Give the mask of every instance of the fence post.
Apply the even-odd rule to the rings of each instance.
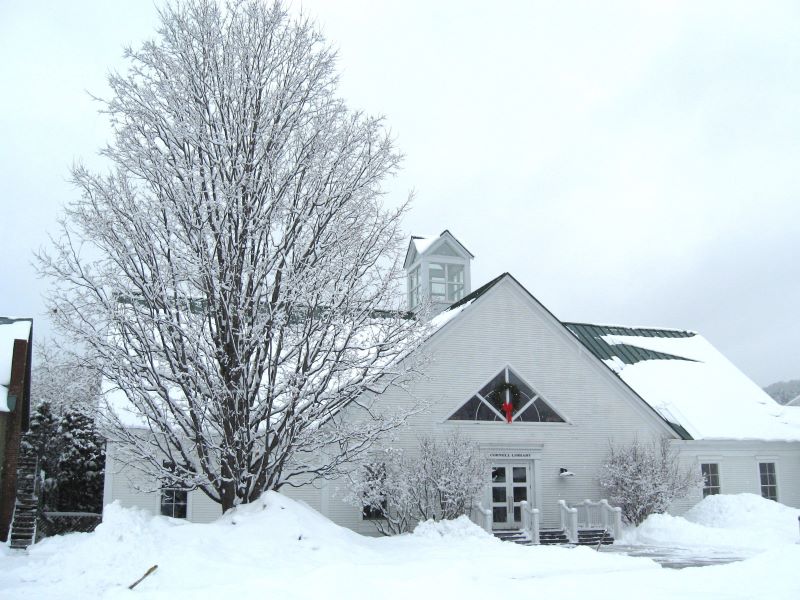
[[[492,532],[492,511],[483,507],[481,503],[478,503],[478,510],[482,513],[483,517],[483,526],[484,530],[491,534]]]

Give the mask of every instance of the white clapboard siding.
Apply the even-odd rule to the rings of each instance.
[[[751,441],[722,441],[703,440],[675,442],[684,466],[700,470],[701,463],[715,463],[719,464],[720,482],[720,493],[725,494],[749,493],[761,495],[760,479],[758,466],[760,462],[775,462],[777,486],[778,502],[800,508],[800,444],[793,442]],[[702,499],[702,490],[698,489],[695,493],[674,503],[669,510],[675,515],[686,511]]]
[[[611,441],[622,443],[638,438],[647,441],[666,435],[676,436],[654,413],[624,387],[619,380],[510,278],[505,278],[433,337],[425,350],[431,357],[424,378],[414,386],[413,393],[427,402],[427,410],[411,419],[407,427],[397,433],[391,445],[414,453],[420,436],[446,437],[456,429],[485,448],[497,447],[541,450],[536,466],[536,502],[542,513],[543,527],[555,527],[558,521],[557,503],[560,498],[574,503],[587,498],[598,499],[601,494],[596,478]],[[510,366],[569,422],[565,423],[504,423],[448,421],[447,417],[506,366]],[[342,502],[344,481],[329,484],[328,515],[337,522],[358,531],[373,531],[372,525],[362,521],[359,510]],[[380,397],[379,404],[389,410],[394,410],[411,402],[405,392],[392,390]],[[561,466],[568,469],[576,475],[567,479],[558,476]]]

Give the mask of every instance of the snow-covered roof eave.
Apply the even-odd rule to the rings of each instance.
[[[9,387],[11,383],[11,376],[14,344],[16,340],[30,341],[32,325],[32,319],[26,318],[12,318],[0,317],[0,412],[5,413],[11,412],[12,408],[9,404]]]
[[[610,368],[640,397],[670,423],[676,422],[696,440],[800,441],[800,411],[795,414],[774,402],[763,390],[750,380],[700,335],[694,334],[687,337],[649,337],[610,335],[602,338],[610,345],[624,344],[679,357],[684,360],[644,360],[631,365],[614,358],[602,361]]]

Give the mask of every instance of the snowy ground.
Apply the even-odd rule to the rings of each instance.
[[[498,541],[465,519],[439,525],[423,524],[414,534],[392,538],[367,538],[338,527],[307,507],[273,493],[211,525],[192,524],[108,506],[104,522],[94,534],[74,534],[45,540],[24,554],[0,549],[0,598],[68,599],[73,598],[209,598],[342,599],[421,600],[427,598],[487,599],[496,597],[609,599],[630,598],[741,598],[800,599],[797,511],[750,495],[707,499],[685,518],[654,516],[637,530],[626,533],[624,544],[641,548],[670,545],[705,552],[730,550],[753,555],[742,562],[678,570],[664,569],[650,559],[585,548],[524,547]],[[125,589],[155,563],[159,569],[132,591]]]

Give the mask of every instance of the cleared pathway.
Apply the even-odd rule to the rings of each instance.
[[[687,547],[668,547],[616,544],[601,547],[600,552],[611,552],[633,556],[650,558],[666,568],[676,569],[723,564],[740,561],[753,556],[754,552],[727,550],[721,550],[717,548]]]

